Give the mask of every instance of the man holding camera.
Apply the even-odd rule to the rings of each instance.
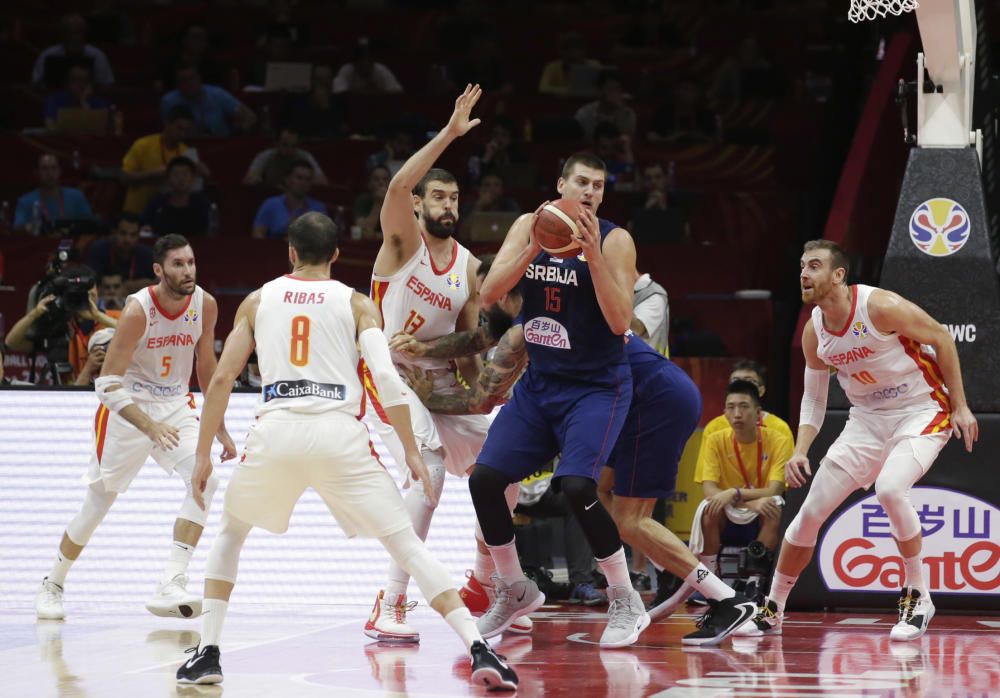
[[[60,269],[56,267],[54,275],[39,286],[40,301],[12,327],[6,339],[6,346],[12,351],[27,353],[45,353],[52,375],[52,382],[59,384],[74,382],[85,369],[88,359],[88,341],[92,333],[104,327],[116,328],[118,322],[110,313],[100,310],[97,303],[96,279],[93,270],[83,265],[70,265]]]

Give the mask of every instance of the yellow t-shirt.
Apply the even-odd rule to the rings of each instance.
[[[734,432],[731,428],[713,433],[703,438],[695,478],[695,482],[714,481],[723,489],[736,488],[758,488],[767,486],[770,481],[785,482],[784,467],[794,451],[792,442],[786,435],[763,426],[760,430],[762,450],[761,472],[758,478],[758,450],[757,441],[745,444],[737,442],[740,458],[750,482],[749,486],[739,466],[739,460],[733,447]]]
[[[790,428],[784,420],[773,414],[762,410],[762,426],[787,436],[794,450],[794,437]],[[724,414],[712,419],[703,429],[702,452],[708,436],[716,432],[731,429],[728,421]],[[702,478],[701,462],[700,451],[694,476],[696,482],[702,482],[706,478]]]
[[[156,133],[137,139],[124,156],[122,166],[124,171],[132,173],[160,169],[174,158],[185,153],[189,148],[186,144],[180,143],[174,148],[168,148],[163,145],[162,134]],[[160,189],[160,183],[152,181],[128,185],[123,210],[140,215],[149,202]]]

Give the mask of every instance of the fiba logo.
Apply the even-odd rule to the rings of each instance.
[[[866,325],[862,321],[858,321],[853,324],[852,329],[852,334],[856,337],[860,339],[865,339],[868,335],[869,331]]]
[[[458,290],[461,286],[461,279],[457,273],[451,273],[446,277],[446,282],[450,290]]]
[[[198,314],[195,309],[192,308],[187,310],[183,317],[183,322],[186,324],[191,324],[195,323],[198,319]]]
[[[922,203],[916,208],[910,218],[909,229],[911,239],[916,247],[929,256],[944,257],[954,254],[964,246],[969,238],[971,227],[969,217],[965,209],[956,201],[945,198],[933,198]]]

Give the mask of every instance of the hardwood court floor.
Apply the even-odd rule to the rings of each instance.
[[[89,605],[68,603],[66,622],[36,621],[28,604],[0,606],[0,696],[74,698],[192,696],[275,698],[325,696],[458,696],[486,694],[468,683],[469,669],[460,644],[443,622],[423,606],[410,616],[423,637],[419,647],[396,647],[372,643],[360,632],[368,609],[357,606],[247,606],[235,602],[226,623],[222,659],[225,682],[221,687],[176,687],[173,673],[198,639],[199,622],[155,618],[124,604]],[[1000,696],[1000,617],[936,616],[929,634],[915,643],[890,643],[887,635],[894,617],[884,614],[796,614],[780,637],[727,640],[719,649],[683,649],[679,638],[693,628],[692,615],[679,615],[653,624],[632,648],[602,651],[594,644],[604,624],[604,612],[554,606],[537,612],[532,636],[507,635],[496,645],[521,675],[519,695],[623,698],[655,696],[667,698],[833,696],[964,697]]]

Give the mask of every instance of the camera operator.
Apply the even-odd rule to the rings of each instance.
[[[34,307],[12,327],[6,338],[6,345],[10,350],[38,355],[43,352],[47,358],[53,384],[59,385],[73,382],[85,368],[88,356],[88,338],[98,329],[118,326],[115,318],[99,309],[97,303],[96,277],[92,269],[83,265],[53,266],[55,274],[49,276],[40,284],[38,292],[40,299]],[[33,368],[31,382],[36,381]]]

